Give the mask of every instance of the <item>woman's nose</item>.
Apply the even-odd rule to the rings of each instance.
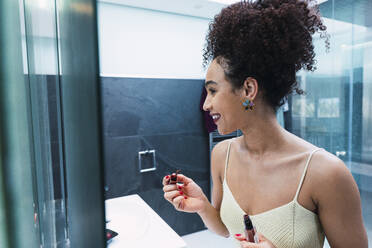
[[[203,106],[203,110],[206,111],[210,111],[210,102],[208,96],[207,97],[204,102]]]

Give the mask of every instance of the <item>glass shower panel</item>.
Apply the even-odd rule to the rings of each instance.
[[[105,247],[106,241],[104,205],[103,190],[104,190],[103,175],[102,145],[101,138],[101,110],[98,53],[96,0],[56,0],[57,6],[57,11],[60,63],[60,82],[62,114],[63,120],[64,156],[66,185],[69,238],[71,247]]]
[[[105,247],[102,162],[100,145],[99,96],[96,4],[95,0],[13,0],[0,1],[0,198],[0,247]]]
[[[314,43],[317,56],[317,70],[312,73],[301,71],[298,75],[298,80],[303,90],[307,93],[301,96],[297,95],[293,96],[291,100],[292,114],[292,132],[301,137],[318,146],[323,147],[327,150],[335,154],[343,159],[347,159],[350,154],[348,152],[348,130],[350,109],[349,108],[349,88],[351,78],[350,74],[351,56],[351,51],[340,51],[341,45],[352,43],[351,36],[347,34],[352,33],[352,25],[332,19],[328,18],[325,20],[330,38],[330,52],[326,51],[324,40],[316,37]]]
[[[5,248],[9,247],[14,248],[19,248],[28,247],[33,248],[40,247],[37,232],[34,225],[34,214],[33,203],[35,199],[32,190],[31,170],[32,158],[32,135],[29,124],[28,91],[25,82],[25,78],[22,65],[22,47],[20,21],[20,10],[18,1],[0,1],[0,247]]]
[[[333,0],[320,4],[320,11],[325,20],[330,40],[330,51],[326,52],[324,41],[316,37],[314,43],[318,69],[312,73],[299,72],[298,78],[302,87],[306,92],[305,96],[293,96],[289,99],[291,115],[290,121],[291,131],[299,136],[332,153],[344,161],[352,173],[359,188],[362,202],[363,217],[369,238],[370,246],[372,241],[372,189],[372,64],[370,59],[372,55],[372,17],[367,13],[372,13],[372,2],[368,0],[350,1],[346,0],[338,1]]]
[[[65,247],[69,243],[68,239],[66,213],[65,201],[64,170],[64,163],[63,159],[60,103],[57,28],[56,18],[55,1],[40,1],[22,0],[24,8],[21,12],[21,18],[24,24],[23,35],[24,48],[27,53],[27,57],[24,61],[25,72],[27,72],[28,85],[29,89],[33,131],[34,139],[34,188],[37,200],[34,204],[36,209],[35,214],[35,219],[40,231],[40,240],[42,247]]]
[[[361,195],[363,215],[364,222],[366,226],[370,247],[372,244],[372,156],[372,78],[372,64],[371,60],[372,52],[372,17],[370,14],[372,10],[372,2],[369,0],[353,1],[352,6],[353,12],[352,21],[354,29],[353,36],[353,42],[352,46],[343,48],[351,51],[353,55],[352,63],[353,73],[353,90],[351,94],[353,99],[352,116],[352,131],[351,129],[352,146],[351,150],[352,158],[349,164],[354,177],[358,185]]]

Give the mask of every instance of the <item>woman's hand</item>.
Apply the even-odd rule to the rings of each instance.
[[[195,212],[202,212],[205,206],[208,201],[207,197],[205,196],[202,190],[192,179],[185,176],[181,174],[178,174],[177,181],[184,184],[168,184],[170,176],[169,175],[163,178],[163,184],[164,198],[172,204],[177,210],[181,211],[194,213]]]
[[[246,239],[244,235],[239,234],[235,234],[235,238],[239,241],[242,248],[275,248],[275,246],[267,239],[261,234],[259,233],[257,233],[259,241],[259,243],[254,243],[246,241]]]

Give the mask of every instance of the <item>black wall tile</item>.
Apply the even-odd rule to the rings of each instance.
[[[209,198],[210,192],[209,143],[208,135],[205,131],[202,113],[199,108],[200,99],[204,81],[199,80],[126,78],[101,78],[103,108],[105,163],[106,199],[114,198],[131,194],[139,194],[178,234],[182,235],[205,229],[204,225],[200,218],[197,214],[182,213],[175,210],[172,205],[163,198],[163,194],[161,181],[164,176],[180,169],[183,174],[192,178],[203,190]],[[143,173],[139,173],[138,152],[155,149],[157,170]],[[151,156],[145,165],[150,167]]]
[[[102,78],[102,84],[104,124],[105,135],[111,137],[142,135],[150,135],[168,133],[191,132],[196,132],[203,133],[203,128],[202,113],[199,109],[199,105],[202,89],[204,84],[203,80],[167,79],[115,78]]]
[[[145,136],[120,137],[116,138],[109,137],[105,139],[105,180],[108,190],[106,193],[106,198],[112,198],[148,190],[155,188],[162,189],[161,181],[164,176],[180,169],[183,174],[192,178],[197,182],[209,179],[210,172],[209,167],[209,163],[208,140],[202,135],[180,133],[176,134]],[[158,168],[154,171],[139,173],[139,163],[138,152],[155,149],[156,166]]]

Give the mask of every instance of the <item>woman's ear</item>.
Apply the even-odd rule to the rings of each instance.
[[[257,80],[252,77],[248,77],[244,82],[243,86],[245,97],[249,98],[250,100],[254,100],[256,97],[258,93],[258,85]]]

